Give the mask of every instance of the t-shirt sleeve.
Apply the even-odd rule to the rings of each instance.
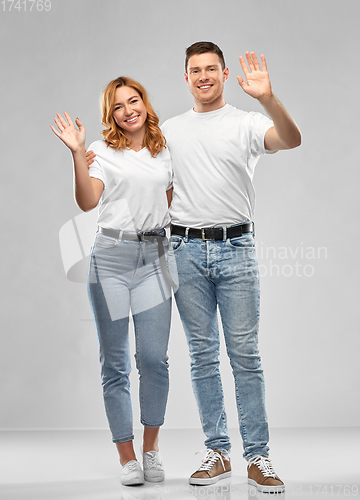
[[[173,172],[171,156],[168,145],[164,151],[166,151],[165,155],[166,155],[168,162],[168,184],[166,190],[172,189],[173,185]],[[166,131],[167,121],[165,121],[160,127],[161,130],[166,140]]]
[[[167,121],[165,121],[161,126],[160,124],[160,128],[162,132],[166,139],[165,131],[166,133],[166,127]]]
[[[104,189],[106,187],[105,178],[103,171],[101,167],[101,163],[97,157],[93,160],[95,161],[90,165],[89,170],[89,176],[95,178],[96,178],[102,181],[104,185]],[[97,153],[98,148],[96,144],[96,143],[92,143],[88,148],[88,150],[92,150],[96,155]]]
[[[251,153],[256,156],[264,154],[274,153],[277,151],[270,151],[265,149],[264,140],[266,132],[270,128],[274,125],[271,119],[261,113],[256,112],[252,112],[250,117],[249,126],[249,141]]]
[[[169,170],[168,180],[168,184],[166,190],[168,190],[172,188],[173,186],[173,174],[172,167],[170,171]]]
[[[172,188],[173,186],[173,165],[170,151],[169,150],[168,146],[166,146],[166,147],[163,151],[165,152],[166,158],[167,171],[168,175],[167,181],[168,181],[166,190],[168,190]]]

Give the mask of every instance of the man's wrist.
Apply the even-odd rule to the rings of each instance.
[[[260,103],[263,107],[270,106],[273,104],[275,104],[277,101],[276,96],[271,92],[272,93],[263,96],[259,98],[258,99]]]

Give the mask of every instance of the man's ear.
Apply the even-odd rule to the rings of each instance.
[[[227,66],[223,71],[223,82],[225,82],[229,77],[229,69]]]
[[[187,71],[186,73],[185,71],[184,76],[185,80],[187,84],[189,84],[188,77]]]

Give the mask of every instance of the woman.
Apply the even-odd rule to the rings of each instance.
[[[88,277],[88,293],[98,334],[104,402],[112,437],[119,453],[122,469],[121,480],[124,485],[142,484],[145,480],[153,482],[164,480],[164,473],[158,448],[159,427],[163,424],[168,392],[168,375],[167,350],[170,326],[171,306],[171,284],[164,261],[165,227],[170,223],[167,198],[171,190],[172,175],[170,154],[145,90],[137,81],[121,76],[108,84],[102,95],[101,103],[103,131],[103,140],[96,141],[89,146],[96,154],[96,159],[88,170],[85,154],[85,128],[77,117],[75,121],[77,129],[68,114],[64,113],[65,119],[58,113],[55,122],[58,130],[52,126],[52,130],[71,150],[74,162],[75,196],[78,205],[85,212],[99,205],[98,230],[91,253]],[[129,378],[131,368],[128,332],[130,309],[133,317],[136,343],[136,365],[139,373],[141,421],[144,426],[143,441],[143,471],[136,457],[133,445],[133,428]]]

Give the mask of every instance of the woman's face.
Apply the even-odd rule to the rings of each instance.
[[[113,116],[118,126],[123,129],[126,135],[130,136],[135,133],[144,132],[145,134],[145,124],[147,117],[147,112],[144,104],[138,92],[131,87],[125,86],[117,88],[115,92],[114,106],[113,109]]]

